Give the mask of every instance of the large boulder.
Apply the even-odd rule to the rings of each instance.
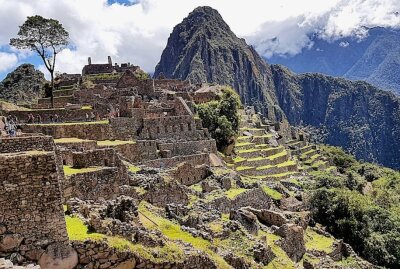
[[[0,252],[9,252],[17,249],[20,245],[23,240],[23,238],[21,235],[17,234],[6,234],[0,236]]]
[[[257,217],[251,212],[245,209],[242,208],[237,210],[232,210],[230,213],[230,218],[231,220],[235,220],[242,224],[242,225],[248,232],[252,234],[257,235],[259,228],[259,226],[257,222]]]
[[[78,255],[76,251],[71,246],[67,246],[62,244],[54,244],[49,246],[46,250],[41,256],[38,262],[41,268],[42,269],[72,269],[76,267],[78,263]]]

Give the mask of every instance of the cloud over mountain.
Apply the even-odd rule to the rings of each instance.
[[[65,72],[79,72],[89,55],[95,62],[104,62],[107,55],[111,55],[115,62],[131,61],[141,66],[147,71],[152,72],[159,58],[174,25],[181,21],[194,7],[201,5],[210,5],[219,11],[235,33],[246,38],[265,56],[276,53],[283,54],[296,54],[304,47],[312,45],[307,35],[316,32],[328,39],[344,35],[363,34],[361,26],[400,26],[400,2],[396,0],[356,0],[344,1],[334,0],[330,1],[310,0],[296,1],[290,0],[276,1],[254,0],[243,1],[217,0],[213,1],[201,0],[182,1],[178,0],[145,0],[120,2],[103,0],[22,0],[16,1],[0,0],[0,26],[2,30],[0,37],[0,57],[5,60],[0,68],[0,77],[32,54],[16,52],[8,46],[9,39],[17,34],[18,28],[28,16],[37,14],[58,19],[70,33],[72,45],[59,55],[58,69]]]

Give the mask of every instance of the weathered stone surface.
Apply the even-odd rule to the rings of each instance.
[[[76,251],[72,247],[59,244],[54,244],[49,246],[40,258],[38,262],[42,269],[73,269],[78,263],[78,255]]]
[[[245,229],[249,231],[249,233],[256,235],[257,235],[259,228],[259,226],[257,222],[257,217],[251,212],[243,208],[236,210],[232,210],[230,213],[230,218],[231,220],[235,220],[242,224]]]
[[[134,269],[136,265],[136,261],[134,260],[129,260],[124,262],[123,262],[115,266],[111,267],[113,269]]]
[[[296,262],[300,261],[306,251],[305,247],[304,236],[304,231],[302,227],[294,224],[285,224],[278,229],[276,233],[282,237],[280,244],[282,248],[288,255],[292,260]]]
[[[8,234],[0,236],[0,252],[9,252],[14,250],[17,249],[23,240],[24,239],[22,235],[16,234]]]

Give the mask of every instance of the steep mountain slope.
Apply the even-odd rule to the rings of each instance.
[[[279,66],[270,66],[261,59],[254,49],[246,45],[245,41],[236,37],[223,20],[216,10],[208,7],[201,7],[196,9],[180,24],[175,27],[169,39],[160,61],[156,68],[155,76],[162,74],[170,78],[190,79],[194,83],[205,82],[231,85],[240,95],[245,104],[253,104],[262,111],[283,111],[291,124],[296,125],[309,125],[324,131],[323,141],[335,145],[341,146],[355,154],[359,158],[380,163],[384,165],[400,169],[400,145],[396,142],[400,136],[400,99],[393,95],[362,82],[353,82],[322,75],[311,74],[297,75]]]
[[[248,46],[244,40],[236,37],[217,11],[209,7],[198,7],[192,13],[174,28],[168,40],[167,46],[163,52],[159,63],[156,67],[154,74],[155,78],[162,74],[169,78],[188,79],[195,83],[207,82],[233,86],[242,98],[243,103],[255,105],[261,111],[271,119],[281,120],[284,116],[277,103],[275,93],[271,90],[272,83],[270,70],[268,66],[252,47]]]
[[[324,133],[323,142],[343,147],[361,159],[381,163],[387,166],[399,168],[400,162],[398,158],[400,154],[400,149],[398,142],[400,135],[400,100],[391,93],[378,89],[365,82],[354,82],[343,79],[316,74],[297,75],[282,66],[272,65],[271,68],[280,105],[285,112],[290,124],[320,127]]]
[[[46,81],[43,73],[35,69],[33,65],[29,64],[23,64],[18,67],[12,72],[8,74],[4,80],[0,84],[0,99],[3,99],[13,103],[29,103],[33,102],[37,99],[43,94],[42,90],[43,86]]]
[[[282,56],[275,55],[267,60],[272,63],[283,64],[298,73],[315,72],[336,76],[342,76],[349,79],[356,80],[364,80],[378,87],[391,90],[400,95],[400,77],[397,75],[400,71],[400,48],[398,45],[400,41],[400,31],[392,29],[378,27],[376,28],[368,29],[368,36],[361,40],[354,37],[341,38],[333,42],[329,42],[322,39],[315,35],[310,38],[314,44],[311,48],[304,49],[301,53],[294,56],[290,56],[286,55]]]

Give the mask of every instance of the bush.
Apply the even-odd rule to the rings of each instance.
[[[218,100],[213,101],[203,104],[197,105],[196,109],[199,116],[202,120],[203,126],[208,129],[211,135],[216,141],[218,150],[223,151],[226,147],[232,143],[234,136],[238,133],[240,117],[239,112],[240,100],[237,94],[230,88],[227,87],[222,89],[222,94]]]

